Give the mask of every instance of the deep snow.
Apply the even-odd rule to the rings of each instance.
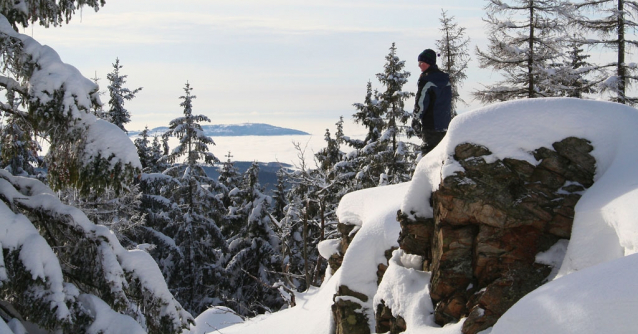
[[[584,193],[576,208],[572,237],[566,248],[564,240],[551,251],[539,255],[538,262],[557,264],[557,278],[526,296],[512,307],[491,330],[491,334],[544,333],[629,333],[637,329],[638,297],[638,255],[631,255],[638,251],[638,169],[638,110],[614,103],[563,98],[523,100],[496,104],[459,115],[451,123],[448,134],[436,149],[421,160],[411,182],[399,185],[373,188],[349,194],[342,199],[338,211],[340,222],[361,226],[345,255],[342,267],[319,288],[298,296],[300,303],[294,308],[259,317],[214,333],[290,333],[327,334],[332,330],[331,306],[336,289],[341,283],[369,296],[368,313],[371,317],[374,304],[383,299],[392,306],[392,311],[406,318],[408,333],[439,333],[460,334],[461,323],[439,328],[431,319],[432,306],[428,298],[429,274],[413,269],[414,258],[396,250],[381,285],[376,288],[376,264],[386,262],[382,252],[393,246],[398,246],[399,225],[395,218],[397,209],[423,217],[431,217],[432,211],[425,203],[444,177],[460,170],[461,166],[450,158],[456,145],[471,142],[488,147],[492,153],[488,160],[510,157],[538,163],[530,152],[542,146],[551,147],[552,143],[571,136],[589,139],[595,149],[591,153],[597,160],[595,184]],[[322,246],[322,253],[330,253],[335,246],[328,244]]]

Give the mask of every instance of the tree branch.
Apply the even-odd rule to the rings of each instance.
[[[290,296],[290,301],[287,303],[292,307],[296,306],[295,296],[294,291],[282,284],[276,284],[272,286],[268,285],[258,278],[254,276],[248,272],[244,269],[241,269],[244,273],[253,279],[261,285],[266,288],[275,290],[280,293],[281,296],[282,294],[282,298],[287,299],[283,295],[279,289],[279,287],[280,287],[286,291]]]

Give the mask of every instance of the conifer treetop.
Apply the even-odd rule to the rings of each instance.
[[[173,136],[177,137],[180,141],[178,146],[167,156],[168,161],[175,162],[179,157],[186,156],[186,163],[190,166],[195,166],[201,160],[208,164],[218,163],[219,159],[209,151],[208,145],[215,145],[214,141],[209,137],[205,135],[200,123],[212,121],[205,115],[193,115],[192,110],[192,100],[197,97],[191,94],[193,89],[187,81],[184,89],[185,94],[179,97],[183,100],[180,104],[183,109],[184,116],[175,119],[170,122],[169,129],[163,136],[166,138]]]

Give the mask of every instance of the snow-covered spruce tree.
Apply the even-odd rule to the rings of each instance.
[[[571,18],[579,27],[597,35],[600,39],[587,38],[581,41],[584,45],[599,46],[613,50],[616,54],[616,61],[602,66],[614,71],[601,86],[602,90],[612,93],[611,101],[632,105],[638,104],[638,97],[627,96],[627,89],[638,80],[638,65],[634,63],[628,63],[626,58],[630,54],[629,50],[638,46],[638,40],[629,38],[629,33],[638,29],[638,2],[623,0],[583,0],[575,2],[575,6],[579,14]]]
[[[303,244],[305,209],[306,204],[301,197],[293,193],[288,193],[288,203],[284,209],[284,217],[279,222],[280,227],[277,232],[281,241],[281,249],[282,259],[281,270],[285,283],[291,288],[301,291],[306,290],[307,283],[306,278],[310,279],[310,275],[305,275],[306,263],[305,259],[308,255],[303,252],[304,247]]]
[[[436,45],[441,54],[441,63],[439,66],[441,70],[449,74],[450,81],[452,89],[452,116],[454,117],[456,113],[458,102],[464,102],[459,93],[459,89],[467,77],[466,72],[470,58],[468,50],[470,39],[466,35],[465,28],[458,25],[455,21],[453,16],[448,16],[446,11],[442,10],[440,21],[441,25],[440,31],[442,35],[440,39],[436,41]]]
[[[318,233],[312,240],[311,245],[315,249],[320,241],[337,237],[336,229],[337,223],[336,210],[342,197],[352,190],[352,181],[356,173],[355,168],[340,147],[345,141],[345,136],[343,132],[343,116],[336,124],[337,128],[334,140],[327,129],[326,134],[326,147],[315,154],[316,164],[320,167],[310,172],[310,179],[315,185],[307,188],[315,191],[309,192],[308,197],[315,205],[317,209],[312,217],[312,222],[316,225]],[[313,284],[319,284],[326,267],[321,256],[317,256],[315,266],[313,270]]]
[[[369,107],[373,107],[378,116],[382,122],[382,127],[378,128],[375,123],[375,130],[382,130],[379,137],[366,143],[366,145],[359,149],[358,156],[359,172],[356,177],[362,188],[372,187],[383,184],[392,184],[406,181],[410,179],[411,170],[414,164],[414,145],[401,139],[408,129],[405,125],[412,114],[404,109],[405,100],[414,95],[409,92],[403,92],[402,88],[410,73],[403,70],[405,63],[396,56],[396,48],[394,42],[387,57],[383,72],[377,74],[377,78],[384,87],[384,91],[375,93],[375,100],[370,100],[366,94],[366,103],[354,106],[361,111],[364,106],[367,114]]]
[[[601,66],[592,64],[586,61],[591,56],[584,53],[583,45],[580,39],[572,39],[568,44],[562,62],[556,63],[552,63],[548,71],[553,72],[549,77],[553,77],[551,81],[554,85],[557,96],[565,96],[579,98],[583,98],[588,95],[597,93],[597,87],[608,77],[604,75],[604,70]]]
[[[230,196],[230,192],[238,186],[242,180],[242,176],[235,164],[231,159],[233,157],[230,152],[228,152],[227,159],[222,165],[219,169],[219,175],[218,179],[219,183],[223,186],[222,201],[225,208],[229,207],[232,203]]]
[[[335,161],[331,167],[332,169],[328,175],[332,183],[335,183],[335,187],[332,191],[335,195],[335,207],[341,199],[342,196],[354,190],[352,180],[357,175],[356,156],[356,151],[347,154],[341,150],[341,145],[348,142],[351,139],[345,135],[343,131],[343,116],[340,116],[339,120],[336,124],[335,141],[339,152],[340,160]]]
[[[393,42],[389,50],[391,51],[385,56],[386,62],[383,72],[376,74],[377,78],[385,89],[377,95],[377,98],[382,117],[385,117],[385,131],[391,131],[392,143],[392,150],[396,155],[399,138],[400,135],[405,133],[405,124],[411,118],[411,113],[404,109],[405,101],[415,94],[402,91],[403,85],[407,82],[410,72],[404,70],[405,65],[405,61],[400,60],[396,53],[396,46]],[[403,124],[402,127],[399,123]]]
[[[134,143],[137,149],[138,154],[140,161],[142,165],[142,169],[144,172],[148,172],[149,168],[152,163],[153,155],[152,148],[148,145],[150,144],[148,132],[148,126],[146,126],[144,130],[140,132],[139,137],[134,140]]]
[[[113,64],[113,71],[107,74],[107,79],[109,82],[108,88],[110,100],[109,101],[108,120],[112,123],[116,125],[125,132],[128,132],[123,125],[130,122],[130,113],[124,106],[124,101],[133,99],[138,92],[143,89],[142,87],[132,90],[123,86],[126,82],[127,75],[120,74],[120,70],[123,66],[120,63],[119,58],[116,58],[116,62]]]
[[[329,129],[327,129],[324,135],[324,139],[326,143],[326,147],[319,150],[315,155],[318,163],[318,167],[322,170],[330,172],[333,168],[336,163],[340,162],[345,154],[340,148],[340,144],[338,140],[332,138]]]
[[[378,157],[382,153],[388,154],[383,146],[378,143],[385,126],[385,121],[381,116],[378,106],[378,101],[371,96],[371,85],[369,82],[364,104],[355,104],[355,108],[361,111],[354,115],[356,123],[358,116],[368,115],[373,116],[367,112],[375,112],[379,113],[374,119],[374,123],[367,123],[368,133],[363,141],[346,137],[345,142],[356,150],[348,155],[347,160],[351,169],[357,171],[351,182],[351,189],[356,190],[378,186],[380,177],[385,172],[385,166],[381,163],[370,163],[374,157]],[[365,107],[365,114],[362,113],[360,107]]]
[[[231,159],[233,157],[230,152],[225,156],[227,159],[218,170],[219,174],[218,180],[221,188],[220,191],[220,198],[223,204],[225,211],[219,226],[222,230],[222,234],[227,237],[232,236],[237,234],[241,226],[245,223],[247,216],[244,212],[238,211],[233,198],[239,190],[238,188],[242,181],[243,177],[239,170]]]
[[[385,126],[385,122],[381,116],[381,111],[378,107],[378,102],[375,98],[378,92],[372,90],[372,84],[369,80],[366,87],[366,94],[363,103],[354,103],[353,105],[357,111],[353,116],[355,123],[361,124],[368,130],[364,141],[345,138],[346,143],[356,149],[361,149],[371,142],[375,142],[381,135]]]
[[[158,227],[160,232],[172,239],[180,249],[182,256],[174,261],[173,272],[168,280],[169,287],[179,301],[190,311],[198,314],[213,304],[218,304],[218,287],[223,281],[222,254],[226,252],[227,246],[218,224],[222,219],[223,205],[218,195],[220,187],[217,181],[209,177],[200,163],[213,164],[220,161],[209,150],[208,145],[214,145],[213,140],[205,135],[199,123],[205,121],[210,122],[209,118],[203,115],[192,115],[192,102],[194,98],[190,84],[186,83],[184,90],[185,94],[180,97],[184,115],[171,121],[165,137],[176,136],[180,144],[165,158],[174,165],[163,173],[177,180],[177,186],[164,196],[172,202],[173,218],[167,226]],[[180,158],[185,158],[183,163],[179,163]]]
[[[62,204],[51,189],[34,179],[13,176],[6,171],[0,170],[0,211],[3,217],[0,238],[2,257],[0,299],[12,305],[23,318],[53,332],[76,333],[94,332],[109,333],[179,332],[193,319],[170,294],[155,263],[147,253],[139,250],[125,250],[108,228],[94,224],[78,209]],[[53,186],[74,186],[86,193],[103,191],[109,188],[116,191],[127,187],[141,168],[134,146],[125,134],[112,124],[97,119],[90,111],[92,106],[99,105],[98,87],[73,67],[63,63],[53,49],[41,45],[30,37],[16,32],[19,26],[26,27],[30,23],[55,26],[69,20],[77,8],[87,4],[97,10],[103,2],[87,0],[57,2],[24,0],[16,2],[6,0],[0,4],[0,42],[2,70],[0,74],[0,88],[10,94],[19,95],[25,109],[17,109],[6,103],[0,104],[0,110],[25,120],[39,135],[47,137],[51,145],[48,153],[50,181]]]
[[[236,234],[229,237],[229,259],[226,265],[226,269],[229,279],[228,294],[225,298],[226,305],[234,309],[240,314],[247,315],[276,311],[285,303],[277,286],[280,279],[277,273],[280,268],[279,240],[272,228],[273,220],[268,211],[272,201],[271,197],[264,194],[261,186],[258,181],[259,165],[255,161],[243,175],[242,183],[231,195],[236,216],[246,219],[242,222],[234,221],[242,224],[236,227]]]
[[[351,191],[352,180],[356,173],[356,168],[351,160],[347,158],[347,154],[341,150],[341,146],[345,141],[345,136],[343,132],[343,116],[336,124],[337,127],[334,140],[327,128],[325,136],[326,146],[314,155],[319,172],[324,176],[320,177],[326,180],[324,184],[328,187],[324,187],[322,191],[326,207],[330,207],[331,209],[335,209],[342,196]]]
[[[488,45],[485,50],[476,49],[480,67],[492,69],[499,72],[504,77],[501,81],[488,86],[473,93],[474,97],[484,102],[503,101],[522,98],[530,98],[552,96],[556,95],[552,81],[547,79],[549,63],[557,61],[562,49],[561,42],[565,25],[560,22],[558,14],[562,9],[557,0],[488,0],[486,21],[489,26]]]

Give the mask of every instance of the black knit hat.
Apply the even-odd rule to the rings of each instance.
[[[430,65],[435,65],[436,63],[436,59],[437,55],[434,51],[430,49],[425,49],[418,57],[418,61],[424,62]]]

